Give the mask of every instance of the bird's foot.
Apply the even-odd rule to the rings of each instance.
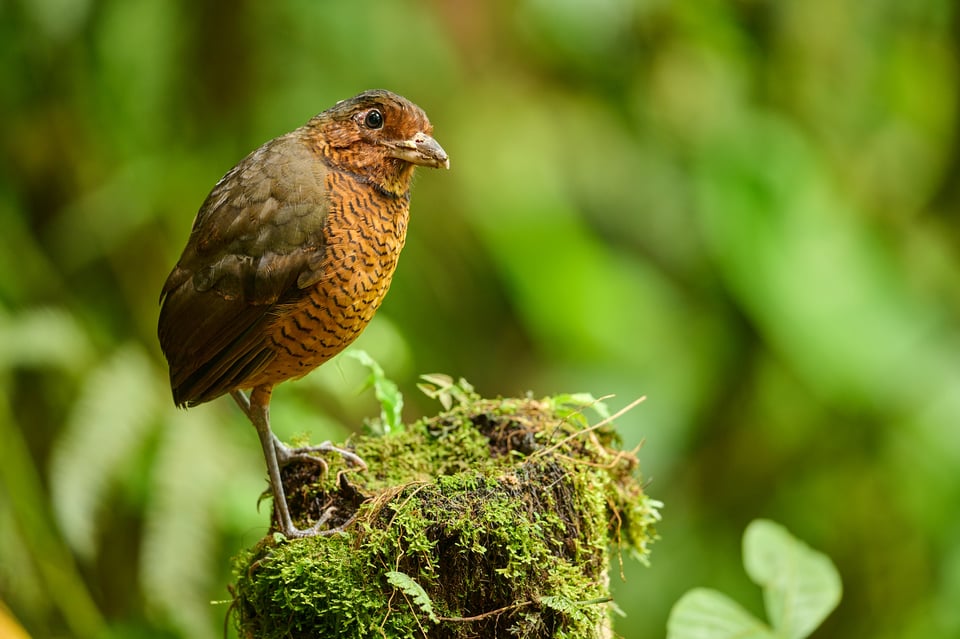
[[[332,506],[325,510],[317,521],[311,527],[304,529],[296,528],[292,523],[287,527],[281,527],[281,531],[286,538],[304,538],[316,536],[328,536],[341,533],[354,521],[355,515],[350,518],[338,526],[331,528],[321,528],[326,524],[337,509]]]
[[[286,445],[274,435],[273,438],[278,464],[282,468],[295,461],[314,463],[320,465],[325,473],[328,467],[327,461],[315,453],[337,453],[349,464],[357,467],[361,470],[367,470],[367,466],[363,459],[351,451],[334,446],[329,440],[318,445],[292,448]]]
[[[324,458],[315,454],[334,452],[340,454],[348,464],[367,470],[367,464],[353,452],[335,447],[328,441],[316,446],[292,448],[281,442],[270,430],[268,407],[271,387],[259,387],[254,389],[249,398],[238,390],[231,391],[231,395],[256,428],[264,454],[274,500],[275,526],[286,538],[302,538],[314,536],[326,536],[342,532],[355,520],[353,515],[336,526],[322,529],[337,511],[337,506],[328,506],[320,514],[317,521],[308,528],[302,529],[296,527],[293,523],[283,484],[281,469],[295,461],[303,461],[319,465],[324,474],[328,471],[328,463]],[[342,471],[338,476],[341,493],[353,490]]]

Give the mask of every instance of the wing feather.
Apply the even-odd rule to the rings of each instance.
[[[204,402],[243,386],[274,358],[268,334],[277,306],[293,303],[307,294],[301,283],[317,282],[325,246],[324,225],[329,206],[325,185],[326,168],[298,130],[269,142],[246,157],[217,183],[198,212],[187,246],[162,289],[158,336],[170,366],[170,377],[175,403],[182,406]]]

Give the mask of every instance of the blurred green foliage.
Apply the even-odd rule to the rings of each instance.
[[[693,585],[709,585],[762,608],[740,579],[738,539],[748,520],[774,518],[837,561],[846,598],[815,637],[906,637],[960,636],[960,278],[958,90],[960,15],[950,0],[546,0],[186,2],[163,0],[12,0],[0,4],[0,67],[3,71],[0,204],[0,598],[34,637],[216,637],[221,630],[230,556],[263,534],[267,512],[254,506],[265,483],[255,435],[228,399],[185,412],[173,410],[155,334],[158,290],[185,241],[194,212],[217,179],[249,150],[359,90],[384,86],[424,106],[453,162],[451,172],[421,172],[415,188],[409,239],[391,293],[360,343],[400,385],[408,418],[422,414],[416,375],[436,370],[469,379],[483,395],[580,392],[650,400],[617,422],[629,447],[639,442],[650,494],[667,503],[650,569],[627,564],[616,598],[627,614],[616,626],[624,638],[662,636],[672,602]],[[274,420],[281,437],[341,438],[378,409],[372,393],[357,394],[367,373],[357,361],[341,358],[275,393]]]
[[[708,588],[694,588],[680,598],[671,611],[668,621],[667,639],[806,639],[841,602],[842,584],[835,566],[829,558],[795,538],[783,527],[769,520],[757,519],[748,525],[743,538],[743,565],[751,580],[762,588],[766,617],[763,621],[745,611],[739,604],[722,593]]]

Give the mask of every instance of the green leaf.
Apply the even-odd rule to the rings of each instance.
[[[14,315],[8,315],[0,308],[0,371],[15,367],[36,367],[49,366],[72,370],[79,370],[90,361],[93,349],[80,323],[69,313],[59,308],[35,308],[21,311]]]
[[[231,482],[243,481],[243,470],[237,462],[240,457],[228,432],[235,424],[222,419],[216,410],[175,411],[170,407],[165,409],[163,427],[157,440],[148,501],[144,505],[143,529],[140,541],[139,584],[149,608],[170,621],[183,637],[209,637],[209,605],[206,600],[216,571],[217,541],[221,532],[218,516]]]
[[[766,520],[756,520],[748,526],[743,539],[744,566],[751,579],[762,587],[767,614],[770,620],[769,626],[754,617],[738,604],[719,592],[701,588],[691,590],[675,604],[668,621],[668,639],[802,639],[808,636],[838,604],[841,594],[840,577],[831,560],[823,554],[813,550],[792,536],[784,527]]]
[[[141,347],[132,344],[120,348],[87,376],[65,425],[52,450],[50,470],[51,499],[58,522],[71,547],[86,560],[92,558],[96,550],[98,511],[106,501],[113,482],[128,476],[127,471],[148,433],[165,391],[159,383],[159,378],[150,360]]]
[[[826,555],[812,549],[791,535],[784,527],[768,520],[756,520],[749,525],[744,535],[743,544],[744,566],[753,581],[763,587],[765,604],[770,621],[778,636],[787,639],[802,639],[810,635],[839,603],[842,592],[840,577],[833,563]]]
[[[776,639],[776,635],[763,623],[725,595],[712,589],[696,588],[686,593],[672,608],[667,624],[667,639]]]
[[[433,609],[432,601],[429,596],[425,591],[415,580],[405,573],[397,571],[391,571],[386,573],[387,580],[393,586],[412,598],[414,602],[434,623],[438,623],[439,620]]]
[[[604,398],[595,398],[591,393],[582,393],[563,394],[557,395],[552,398],[553,403],[558,407],[566,408],[581,412],[586,409],[591,409],[602,419],[609,419],[611,414],[603,399],[609,399],[609,396]]]
[[[417,384],[418,388],[429,398],[438,400],[446,411],[452,407],[452,397],[450,391],[454,383],[452,377],[444,374],[424,374],[420,377],[425,381]]]
[[[402,417],[403,397],[395,382],[386,377],[384,370],[366,351],[360,350],[347,351],[346,355],[355,359],[371,371],[366,381],[366,386],[374,389],[375,395],[381,406],[380,423],[383,433],[387,433],[402,430],[403,426]]]
[[[449,410],[455,401],[461,405],[465,405],[479,398],[472,385],[462,377],[455,382],[451,376],[436,373],[434,374],[426,374],[419,376],[425,381],[417,384],[420,390],[430,398],[438,400],[445,410]]]

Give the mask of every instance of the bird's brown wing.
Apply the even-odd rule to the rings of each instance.
[[[176,405],[191,405],[207,401],[239,387],[273,359],[266,333],[276,305],[293,302],[305,294],[303,289],[321,277],[320,269],[324,251],[324,222],[329,206],[324,184],[326,168],[297,132],[270,141],[249,155],[220,180],[203,204],[197,216],[187,246],[162,289],[158,336],[169,363],[171,384]]]

